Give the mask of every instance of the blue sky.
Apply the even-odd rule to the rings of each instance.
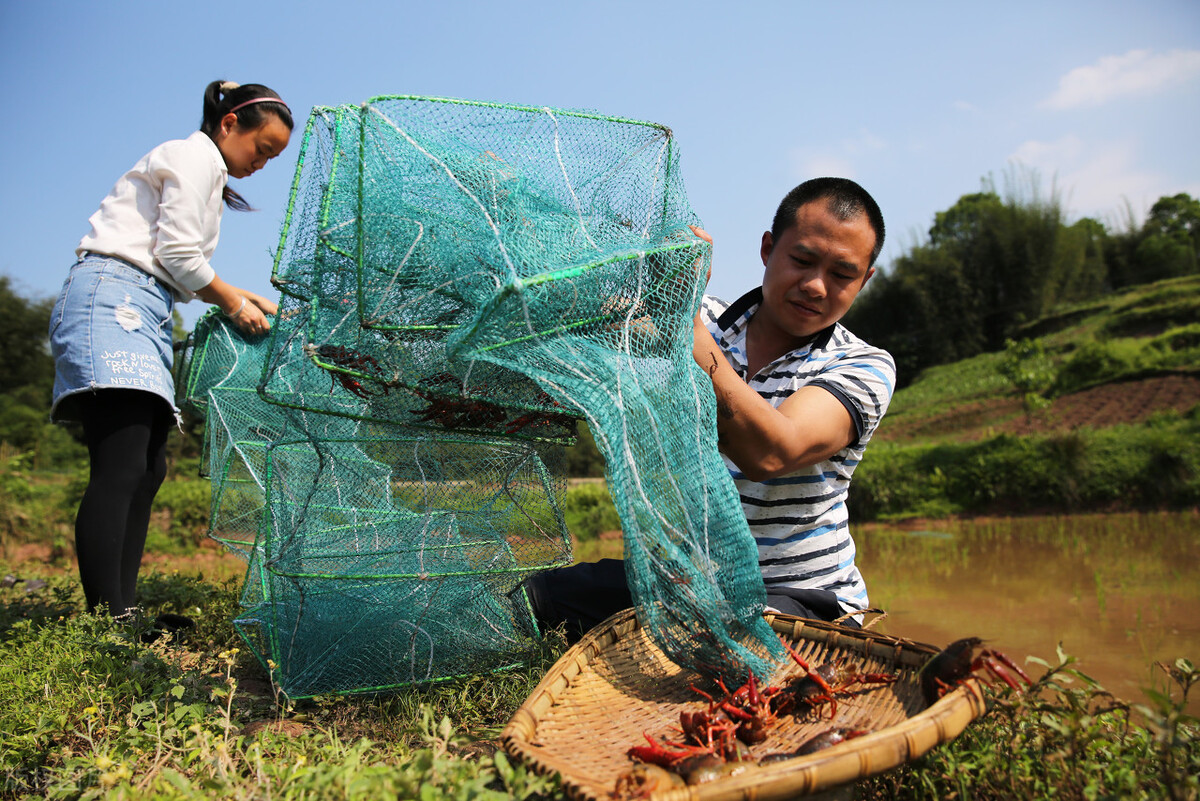
[[[1003,191],[1006,175],[1039,175],[1043,194],[1056,187],[1071,218],[1094,215],[1113,227],[1124,225],[1128,208],[1139,222],[1157,197],[1184,191],[1200,198],[1200,4],[1194,0],[969,3],[899,2],[477,2],[291,1],[179,3],[120,1],[0,0],[0,107],[6,110],[0,145],[8,191],[0,195],[1,268],[27,297],[56,295],[90,215],[120,174],[160,141],[186,136],[198,126],[203,88],[213,78],[266,83],[279,91],[303,122],[312,106],[359,102],[377,94],[402,93],[584,109],[667,124],[677,135],[689,200],[716,242],[710,291],[732,299],[762,278],[757,245],[780,197],[797,182],[822,174],[845,175],[861,182],[879,201],[891,232],[880,263],[885,265],[924,236],[936,214],[992,176]],[[271,296],[270,267],[299,147],[297,138],[264,172],[234,184],[260,211],[226,215],[214,265],[224,279]],[[206,307],[197,301],[181,307],[189,325]]]

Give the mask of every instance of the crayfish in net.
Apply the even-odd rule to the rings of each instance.
[[[993,679],[1001,681],[1013,690],[1021,690],[1017,680],[1018,676],[1026,685],[1031,685],[1032,681],[1021,668],[1006,655],[998,651],[981,647],[984,641],[975,636],[955,641],[924,664],[919,673],[919,682],[925,702],[930,705],[971,676],[976,675],[989,684],[994,684]]]
[[[570,430],[575,422],[575,418],[568,414],[559,412],[532,411],[521,415],[508,422],[505,427],[505,432],[509,434],[516,434],[528,428],[534,430],[551,427],[559,427]],[[538,402],[553,407],[562,408],[561,404],[545,393],[539,392]]]
[[[437,392],[414,388],[417,395],[428,401],[428,406],[414,413],[416,420],[434,424],[446,429],[468,428],[481,429],[495,428],[503,422],[507,415],[503,407],[478,398],[467,395],[462,381],[451,373],[441,373],[428,378],[425,383],[438,388]]]
[[[426,407],[414,413],[415,418],[420,421],[434,424],[446,429],[468,428],[477,429],[498,429],[503,424],[505,434],[517,434],[527,430],[534,431],[553,426],[568,429],[576,421],[570,414],[544,411],[529,411],[508,421],[509,411],[505,407],[469,394],[461,380],[451,373],[440,373],[425,380],[426,385],[437,388],[435,392],[427,389],[414,389],[415,393],[428,402]],[[542,392],[537,400],[546,405],[562,408],[560,404]]]
[[[305,347],[311,358],[313,354],[339,367],[363,373],[373,368],[377,373],[380,369],[378,361],[370,355],[358,353],[340,345],[325,344],[314,348],[311,346]],[[336,384],[340,383],[345,389],[361,399],[368,400],[374,395],[363,384],[350,374],[336,370],[329,370],[331,378],[331,392]],[[383,394],[388,394],[388,387],[384,384],[380,384]]]

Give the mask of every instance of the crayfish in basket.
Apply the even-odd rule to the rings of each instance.
[[[754,764],[747,744],[765,739],[766,729],[774,719],[768,698],[759,691],[758,683],[752,673],[745,685],[732,692],[718,681],[725,695],[719,700],[693,686],[693,690],[708,701],[707,708],[694,711],[682,710],[679,714],[679,730],[683,740],[656,739],[647,733],[643,733],[648,745],[635,745],[628,749],[627,755],[643,764],[622,775],[617,782],[617,794],[647,794],[670,784],[660,773],[644,766],[655,766],[683,779],[688,784],[698,784],[741,772]]]
[[[898,677],[895,673],[860,672],[840,657],[832,659],[813,669],[785,642],[784,647],[795,662],[807,671],[805,675],[783,688],[772,688],[772,697],[776,712],[780,714],[789,713],[795,714],[802,709],[801,704],[813,709],[826,701],[830,707],[830,720],[837,716],[837,696],[848,694],[855,686],[883,685],[895,682]]]
[[[981,647],[984,641],[976,637],[969,637],[955,641],[924,664],[919,673],[920,686],[926,704],[931,705],[948,692],[974,675],[993,685],[993,679],[1001,681],[1013,690],[1021,690],[1013,673],[1029,686],[1033,682],[1018,665],[1002,652]]]
[[[809,755],[849,740],[870,733],[866,730],[841,727],[833,727],[810,737],[794,750],[789,752],[775,752],[766,755],[759,760],[760,766],[788,760],[800,756]]]
[[[626,754],[641,763],[657,766],[682,777],[691,785],[734,774],[755,763],[749,748],[767,741],[771,729],[780,714],[796,714],[803,708],[815,708],[826,702],[830,704],[831,718],[836,715],[837,697],[856,685],[887,684],[896,681],[896,674],[861,673],[846,665],[842,659],[834,659],[814,669],[794,650],[783,643],[789,655],[805,671],[805,675],[784,686],[763,686],[751,672],[746,683],[731,691],[719,679],[716,683],[724,694],[718,698],[692,686],[692,690],[707,701],[707,707],[696,711],[682,710],[679,715],[679,728],[683,740],[657,739],[644,733],[648,745],[634,745]],[[771,761],[811,753],[865,733],[860,729],[832,728],[815,736],[790,753],[770,755]],[[651,782],[651,774],[645,771],[636,775],[625,774],[619,787],[640,787]]]

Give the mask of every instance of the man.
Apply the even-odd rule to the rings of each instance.
[[[693,357],[712,379],[717,402],[718,444],[732,472],[758,551],[769,608],[805,617],[832,621],[867,607],[867,589],[856,566],[845,501],[852,474],[889,403],[895,380],[894,362],[887,353],[858,339],[838,323],[872,275],[884,238],[884,223],[877,204],[857,183],[842,178],[818,178],[797,186],[780,202],[770,231],[763,233],[760,255],[765,269],[762,285],[731,304],[706,296],[695,322]],[[545,626],[565,625],[572,640],[607,616],[632,604],[620,560],[604,560],[543,573],[526,583],[538,621]]]

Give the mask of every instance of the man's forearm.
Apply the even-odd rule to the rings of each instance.
[[[751,480],[761,480],[787,474],[801,468],[824,460],[848,444],[852,438],[852,422],[844,408],[829,392],[818,388],[801,388],[777,409],[764,399],[740,377],[706,329],[697,320],[693,346],[693,358],[709,376],[716,396],[718,440],[721,451]]]

